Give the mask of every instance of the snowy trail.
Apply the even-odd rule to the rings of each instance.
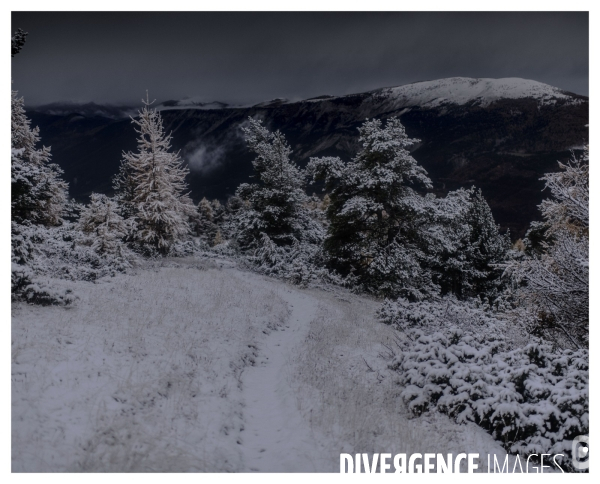
[[[357,295],[300,288],[225,264],[207,268],[179,265],[142,270],[134,277],[125,274],[96,284],[78,282],[79,302],[71,308],[30,306],[19,302],[12,306],[11,444],[13,472],[338,472],[340,453],[461,452],[471,449],[503,455],[501,447],[484,430],[473,425],[457,425],[441,414],[412,418],[398,394],[400,389],[380,352],[394,345],[395,330],[373,317],[380,302]]]
[[[287,325],[269,335],[260,350],[260,354],[256,366],[244,370],[243,380],[246,405],[244,412],[246,421],[242,444],[246,471],[259,472],[321,472],[332,467],[332,463],[325,460],[320,449],[324,442],[315,436],[298,411],[296,395],[290,384],[290,357],[297,352],[307,336],[311,322],[315,315],[317,299],[292,288],[283,286],[278,295],[286,301],[292,311]]]

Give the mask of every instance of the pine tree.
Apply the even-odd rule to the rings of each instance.
[[[11,39],[11,57],[13,57],[19,53],[25,43],[28,33],[19,28],[13,35]]]
[[[37,150],[36,146],[40,139],[38,127],[31,129],[30,123],[25,114],[23,98],[19,98],[16,91],[11,91],[11,202],[12,220],[18,223],[29,222],[48,226],[60,224],[67,199],[68,184],[60,179],[62,172],[58,166],[50,163],[50,148],[44,147]]]
[[[103,194],[92,193],[90,199],[89,205],[84,208],[81,213],[78,225],[78,229],[82,231],[88,237],[92,247],[97,253],[101,254],[122,255],[124,248],[123,241],[127,235],[129,228],[124,220],[118,213],[118,206],[116,202]]]
[[[132,219],[135,217],[136,209],[134,202],[135,192],[136,187],[131,163],[121,162],[118,173],[113,177],[113,188],[115,192],[115,201],[117,199],[119,211],[123,218],[128,219]]]
[[[195,220],[195,231],[197,236],[211,245],[215,237],[218,230],[218,226],[215,222],[215,214],[213,208],[213,204],[204,197],[199,203],[197,209],[197,216]]]
[[[422,222],[430,209],[425,199],[414,190],[414,186],[431,187],[431,183],[424,169],[420,167],[407,149],[419,141],[408,137],[403,126],[397,118],[390,118],[384,129],[380,120],[367,120],[359,129],[362,148],[353,160],[345,165],[339,158],[312,158],[307,169],[315,180],[324,180],[331,200],[327,207],[327,216],[330,223],[324,246],[329,258],[330,266],[344,276],[354,277],[366,291],[389,296],[403,295],[417,299],[423,297],[429,286],[428,277],[421,268],[423,239]]]
[[[67,200],[68,186],[61,178],[62,172],[58,166],[50,163],[50,147],[35,148],[39,141],[39,128],[31,128],[29,119],[26,117],[23,98],[17,97],[17,92],[11,90],[11,287],[12,298],[25,300],[32,303],[49,304],[58,303],[65,304],[71,302],[72,298],[39,279],[39,275],[46,269],[44,262],[39,260],[40,250],[49,232],[47,228],[64,224],[63,216]],[[13,57],[20,52],[27,34],[20,29],[11,38],[11,53]]]
[[[258,183],[240,185],[235,194],[246,203],[237,210],[232,219],[236,239],[242,251],[253,250],[260,246],[265,234],[276,246],[291,246],[296,242],[319,243],[322,237],[322,227],[311,218],[306,202],[308,198],[304,190],[305,181],[302,172],[290,159],[291,150],[282,133],[268,131],[259,121],[249,118],[249,126],[244,131],[248,145],[257,156],[253,162],[254,170]]]
[[[510,245],[510,238],[508,234],[500,234],[499,229],[495,222],[490,208],[480,190],[473,188],[469,190],[460,189],[450,193],[444,198],[434,200],[435,216],[428,230],[430,235],[427,250],[427,264],[433,274],[433,280],[440,286],[442,293],[452,293],[461,299],[477,297],[491,302],[498,294],[500,288],[502,269],[500,265],[505,261]]]
[[[161,116],[156,110],[150,108],[151,103],[147,98],[142,109],[139,113],[139,119],[132,118],[132,122],[137,126],[136,131],[139,135],[137,153],[124,153],[120,175],[116,182],[120,203],[124,205],[125,212],[130,211],[135,219],[136,231],[133,235],[133,240],[145,251],[167,254],[175,242],[182,239],[190,233],[188,219],[194,215],[195,208],[187,193],[187,186],[185,179],[189,172],[188,168],[183,166],[178,153],[171,153],[171,136],[164,133]]]
[[[466,222],[470,228],[470,235],[464,250],[469,254],[470,268],[464,280],[460,295],[467,296],[487,296],[491,298],[495,296],[500,286],[500,278],[502,271],[500,265],[505,262],[507,254],[511,247],[510,232],[501,234],[488,204],[480,190],[471,190],[471,202],[466,215]]]

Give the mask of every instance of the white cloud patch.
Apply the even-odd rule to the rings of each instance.
[[[213,143],[205,143],[201,141],[195,141],[188,144],[183,151],[183,157],[188,163],[190,170],[204,174],[212,171],[225,161],[227,151],[226,147],[229,146],[237,145],[241,142],[245,144],[245,136],[242,129],[249,126],[250,122],[246,119],[231,128],[218,146]],[[264,122],[262,115],[254,117]]]
[[[191,147],[186,149],[184,153],[184,157],[188,163],[190,170],[195,172],[206,173],[210,172],[220,165],[224,161],[225,153],[225,149],[220,146],[215,147],[199,143],[201,144],[195,144]]]

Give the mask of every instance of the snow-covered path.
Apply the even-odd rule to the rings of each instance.
[[[314,298],[297,290],[282,285],[278,295],[287,302],[291,310],[289,324],[269,336],[260,349],[260,356],[255,366],[245,369],[242,380],[244,387],[245,404],[244,413],[246,424],[242,437],[244,463],[247,471],[260,472],[301,472],[320,471],[331,466],[331,462],[325,461],[323,452],[318,451],[324,442],[316,437],[298,411],[295,390],[290,384],[291,365],[290,356],[300,350],[308,333],[311,322],[315,315],[317,302]]]
[[[398,395],[400,388],[387,366],[386,348],[393,348],[396,332],[374,318],[379,301],[337,290],[303,289],[227,265],[191,260],[182,260],[97,282],[77,284],[78,302],[71,308],[30,306],[19,302],[12,305],[12,472],[338,472],[340,453],[457,452],[492,450],[502,456],[501,448],[481,429],[473,425],[457,425],[444,416],[434,414],[412,419]]]

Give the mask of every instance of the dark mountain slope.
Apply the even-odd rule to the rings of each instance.
[[[459,187],[475,185],[483,190],[498,222],[516,237],[522,235],[531,220],[538,218],[537,206],[543,197],[541,175],[558,169],[557,161],[570,157],[570,149],[581,147],[588,138],[588,98],[565,92],[537,82],[518,79],[497,80],[454,78],[373,91],[369,93],[338,97],[326,97],[294,103],[278,100],[251,107],[221,107],[215,104],[191,106],[173,100],[160,106],[167,130],[172,131],[174,148],[179,149],[192,170],[190,184],[195,201],[203,197],[226,199],[241,182],[248,181],[252,172],[251,155],[246,149],[240,128],[249,116],[262,118],[269,128],[282,130],[293,148],[296,161],[304,167],[310,156],[336,155],[349,160],[358,150],[357,128],[366,118],[399,116],[411,137],[419,138],[422,142],[414,148],[413,155],[427,170],[434,183],[434,191],[440,195]],[[62,167],[71,186],[71,195],[84,201],[91,191],[111,193],[110,179],[118,170],[122,151],[136,149],[136,135],[129,119],[116,119],[116,109],[107,108],[103,111],[96,106],[78,111],[73,104],[62,109],[54,103],[51,110],[43,108],[29,111],[33,124],[39,126],[44,144],[51,145],[54,161]]]

